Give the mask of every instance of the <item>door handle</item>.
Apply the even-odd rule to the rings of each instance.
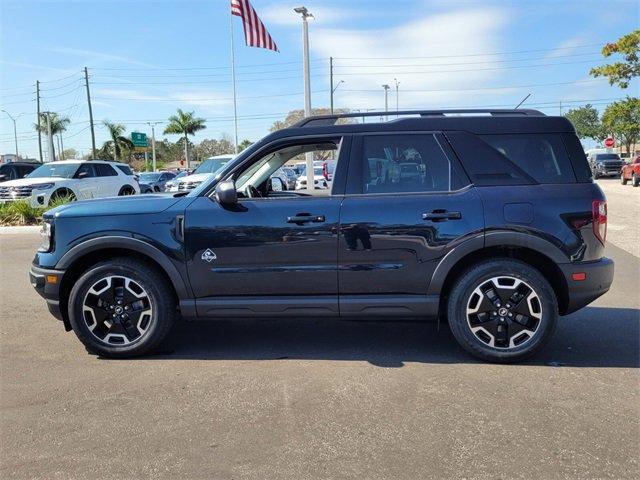
[[[315,223],[320,223],[325,222],[325,216],[323,215],[299,214],[298,215],[292,216],[287,217],[287,223],[293,223],[300,224],[312,222]]]
[[[430,220],[434,222],[439,222],[449,220],[458,220],[462,218],[461,212],[440,210],[435,210],[429,213],[422,213],[422,220]]]

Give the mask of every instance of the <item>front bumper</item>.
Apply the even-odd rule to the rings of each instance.
[[[614,273],[614,263],[611,259],[602,257],[602,259],[592,262],[559,265],[565,278],[568,289],[568,301],[566,310],[563,314],[568,314],[580,309],[597,299],[608,291],[613,281]],[[584,280],[574,280],[574,274],[584,274]]]
[[[36,292],[44,298],[51,314],[56,318],[64,322],[66,327],[68,322],[61,309],[59,296],[60,290],[60,285],[64,271],[51,269],[45,269],[32,265],[29,274],[30,281]]]

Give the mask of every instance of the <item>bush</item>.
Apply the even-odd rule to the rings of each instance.
[[[42,216],[44,212],[50,209],[68,203],[74,199],[66,196],[57,198],[51,202],[48,207],[33,207],[29,202],[24,200],[2,203],[0,203],[0,226],[6,226],[36,225],[42,222]]]

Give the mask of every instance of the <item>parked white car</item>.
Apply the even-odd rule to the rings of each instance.
[[[323,166],[314,166],[314,189],[328,189],[328,183],[323,174]],[[304,169],[301,174],[296,181],[295,189],[298,190],[307,189],[307,182],[306,169]]]
[[[66,160],[43,164],[23,178],[5,182],[0,185],[0,202],[19,200],[29,200],[33,206],[48,206],[51,201],[61,197],[69,196],[77,200],[125,195],[131,195],[140,193],[139,185],[128,165],[121,163],[91,160]]]
[[[205,181],[216,174],[218,171],[234,158],[232,155],[220,155],[205,159],[194,171],[191,175],[186,176],[178,180],[170,189],[171,192],[192,190]]]

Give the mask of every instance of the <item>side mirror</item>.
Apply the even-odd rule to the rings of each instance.
[[[2,181],[6,180],[7,177],[6,174],[0,174],[0,181]]]
[[[237,202],[237,193],[234,181],[232,180],[228,180],[220,182],[216,185],[215,194],[218,202],[222,205],[235,205]]]
[[[270,181],[270,191],[276,192],[280,192],[286,189],[283,182],[281,178],[277,177],[271,177],[269,181]]]

